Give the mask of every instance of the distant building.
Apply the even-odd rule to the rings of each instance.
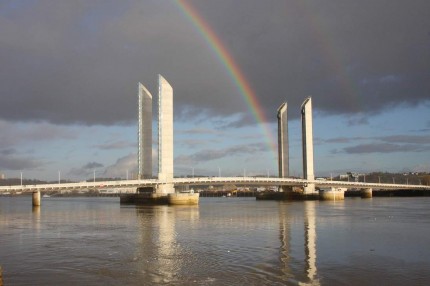
[[[6,174],[0,173],[0,180],[4,180],[6,178],[5,175]]]

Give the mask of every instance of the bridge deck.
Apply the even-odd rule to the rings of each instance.
[[[269,177],[200,177],[198,178],[174,178],[172,182],[175,185],[217,185],[230,184],[241,185],[264,186],[304,186],[308,184],[315,184],[316,187],[329,187],[358,188],[370,188],[382,190],[404,189],[423,190],[430,190],[430,186],[420,185],[388,184],[368,183],[337,181],[324,181],[318,180],[310,181],[302,179]],[[29,192],[37,190],[42,191],[76,190],[83,189],[111,189],[126,188],[149,187],[153,187],[158,185],[168,183],[155,179],[147,180],[129,180],[115,181],[87,182],[56,184],[22,185],[4,186],[0,187],[0,193],[15,191]]]

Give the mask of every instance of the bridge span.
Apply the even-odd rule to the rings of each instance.
[[[54,184],[24,185],[0,186],[0,194],[8,192],[56,191],[67,190],[100,189],[118,189],[127,188],[150,187],[156,187],[165,184],[172,184],[176,186],[187,185],[193,186],[198,185],[220,185],[229,184],[253,186],[289,186],[306,187],[309,183],[321,188],[340,187],[338,188],[358,189],[371,188],[377,190],[387,190],[400,189],[404,190],[408,189],[413,190],[430,190],[430,186],[424,185],[387,184],[375,183],[334,181],[311,180],[291,178],[265,177],[199,177],[195,178],[175,178],[169,182],[156,179],[128,180],[103,181],[95,182],[86,182]]]

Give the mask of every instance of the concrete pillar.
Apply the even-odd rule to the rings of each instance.
[[[318,196],[318,194],[315,189],[315,185],[313,184],[308,184],[304,186],[304,194],[306,195],[311,194],[311,195],[313,194],[317,194]]]
[[[285,101],[278,109],[277,118],[278,116],[278,162],[279,178],[285,178],[289,177],[289,158],[288,125],[287,108],[287,104]]]
[[[150,92],[139,82],[138,95],[138,161],[138,179],[152,179],[152,96]]]
[[[35,206],[40,206],[41,204],[41,198],[40,191],[33,191],[32,196],[32,205]]]
[[[362,189],[361,192],[361,198],[372,198],[372,188],[364,188],[366,189]]]
[[[156,193],[162,194],[166,194],[175,193],[175,191],[174,184],[170,183],[164,183],[166,184],[161,184],[157,185],[156,189]]]
[[[304,101],[301,108],[302,130],[302,141],[303,163],[303,175],[305,180],[312,181],[315,179],[314,172],[313,139],[312,110],[312,101],[310,97]],[[315,184],[307,184],[304,188],[304,194],[309,195],[318,196],[318,194],[315,190]]]
[[[174,186],[172,183],[174,175],[173,174],[174,170],[173,165],[173,96],[173,90],[170,84],[160,75],[159,76],[158,117],[158,150],[159,154],[158,163],[158,178],[163,184],[158,186],[155,191],[158,193],[175,193]]]
[[[343,200],[344,200],[344,191],[342,190],[331,189],[329,190],[320,190],[319,193],[320,200],[330,201]]]

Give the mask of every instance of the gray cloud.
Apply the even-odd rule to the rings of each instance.
[[[45,141],[49,141],[57,139],[63,140],[74,139],[77,137],[77,133],[70,129],[65,130],[65,129],[54,125],[42,122],[31,124],[24,126],[17,124],[7,122],[0,120],[0,134],[3,134],[0,137],[0,148],[4,148],[9,149],[9,146],[14,146],[24,142]]]
[[[129,178],[131,178],[137,174],[137,165],[136,154],[129,154],[129,155],[119,158],[114,164],[107,167],[103,174],[104,176],[109,177],[119,177],[124,178],[128,170],[129,174]]]
[[[394,135],[392,136],[376,137],[380,140],[386,142],[406,143],[430,145],[430,135]]]
[[[96,162],[88,162],[88,163],[78,168],[73,168],[68,172],[68,176],[69,175],[76,178],[77,177],[81,179],[84,177],[88,177],[89,176],[93,173],[95,169],[98,169],[103,167],[103,164]]]
[[[108,142],[103,144],[95,145],[94,147],[104,150],[121,149],[133,147],[136,147],[136,143],[125,141],[121,140],[123,141]]]
[[[253,144],[248,144],[238,145],[230,147],[223,149],[210,149],[202,150],[190,155],[182,155],[175,158],[175,164],[181,165],[185,165],[194,164],[201,162],[207,162],[213,160],[220,159],[226,157],[248,154],[254,154],[258,152],[264,151],[268,148],[264,144],[258,143]]]
[[[210,129],[202,128],[195,128],[193,129],[181,130],[175,131],[179,134],[199,135],[205,135],[203,134],[210,135],[212,134],[219,135],[225,134],[222,131]]]
[[[367,125],[369,122],[367,117],[362,115],[357,115],[359,116],[353,116],[353,117],[348,119],[348,125],[350,126],[363,125]]]
[[[175,117],[188,119],[245,113],[243,117],[223,127],[237,127],[255,122],[239,92],[201,36],[173,2],[152,0],[138,1],[44,1],[24,2],[19,5],[2,1],[0,15],[0,118],[9,121],[28,121],[41,120],[64,124],[128,124],[136,120],[137,82],[141,81],[156,95],[156,74],[161,73],[171,82],[175,92]],[[398,105],[414,106],[430,100],[430,83],[427,72],[430,68],[429,1],[424,0],[408,1],[372,0],[325,3],[318,1],[264,1],[254,0],[230,1],[188,0],[219,36],[249,82],[269,120],[276,120],[274,114],[280,102],[287,100],[291,109],[291,118],[299,117],[299,106],[305,97],[311,95],[314,101],[314,107],[327,114],[373,114]],[[366,123],[363,117],[350,123]]]
[[[180,140],[179,143],[190,148],[198,147],[207,145],[208,144],[212,143],[219,142],[219,140],[209,140],[191,139],[188,139],[184,140]]]
[[[91,170],[95,168],[99,168],[103,167],[103,164],[95,162],[90,162],[88,163],[81,168],[86,169],[91,169]]]
[[[382,136],[368,137],[336,137],[327,139],[315,138],[322,143],[320,144],[327,143],[348,143],[365,140],[369,140],[386,142],[391,143],[404,143],[413,144],[430,145],[430,135],[405,135],[399,134],[401,135]]]
[[[6,149],[0,150],[0,155],[10,155],[16,153],[16,150],[13,148],[10,148]]]
[[[430,135],[393,135],[389,136],[369,137],[361,137],[347,138],[341,137],[322,140],[323,144],[329,143],[342,144],[346,144],[365,140],[371,143],[359,144],[354,146],[350,146],[342,148],[333,149],[330,153],[335,154],[343,153],[354,154],[377,153],[415,152],[424,152],[430,150]]]
[[[378,153],[385,153],[406,152],[424,152],[430,150],[430,146],[426,146],[414,144],[404,144],[382,143],[373,143],[369,144],[364,144],[348,147],[343,148],[343,151],[350,154]]]
[[[336,137],[338,138],[333,138],[325,140],[324,139],[324,143],[348,143],[352,141],[352,139],[351,138],[343,137]]]
[[[46,164],[38,159],[27,157],[24,158],[22,157],[10,154],[0,154],[0,169],[13,170],[33,170],[42,166]]]

